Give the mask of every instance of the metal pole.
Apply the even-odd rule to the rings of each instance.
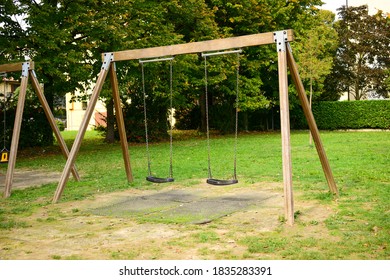
[[[240,53],[243,51],[240,49],[237,50],[223,51],[208,53],[202,53],[201,56],[204,57],[220,55],[232,54],[235,53]]]
[[[141,60],[140,58],[139,63],[143,64],[144,63],[157,62],[166,61],[170,61],[174,59],[174,57],[169,57],[165,58],[158,58],[146,60]]]

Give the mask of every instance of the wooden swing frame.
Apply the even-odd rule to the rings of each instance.
[[[320,136],[317,126],[310,108],[304,88],[299,75],[297,66],[290,48],[289,42],[293,41],[293,30],[284,30],[279,31],[197,42],[150,48],[121,51],[103,54],[103,63],[83,120],[69,155],[53,199],[53,203],[58,202],[66,185],[73,167],[88,125],[106,77],[109,75],[111,84],[122,151],[127,178],[129,182],[133,181],[127,140],[121,106],[115,62],[142,59],[158,58],[170,56],[218,51],[271,44],[276,44],[278,55],[278,69],[282,149],[283,177],[284,186],[285,218],[289,225],[294,224],[294,216],[291,150],[288,87],[288,67],[298,92],[299,98],[306,118],[315,143],[316,148],[330,191],[334,194],[339,194]]]
[[[69,151],[59,129],[56,124],[55,119],[38,81],[34,68],[35,63],[31,61],[29,62],[6,64],[0,65],[0,72],[10,73],[11,72],[22,72],[21,79],[21,84],[18,99],[14,123],[14,127],[9,154],[7,171],[5,181],[5,189],[3,197],[8,198],[11,194],[11,192],[15,167],[20,134],[23,114],[25,103],[28,80],[30,77],[32,86],[38,97],[46,116],[58,142],[64,156],[67,160],[69,153]],[[73,164],[70,170],[77,181],[81,180],[80,179],[79,175],[74,165]]]

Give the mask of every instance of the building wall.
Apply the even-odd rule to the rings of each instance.
[[[16,89],[20,86],[20,82],[17,80],[12,79],[14,78],[9,78],[9,79],[1,77],[2,78],[0,81],[0,92],[1,96],[0,98],[2,102],[4,98],[4,93],[8,94],[6,95],[13,94]],[[8,96],[7,96],[8,98],[10,97]]]
[[[75,130],[79,130],[81,123],[84,118],[85,114],[89,101],[80,101],[75,98],[72,101],[72,97],[78,96],[81,94],[78,92],[74,93],[70,93],[66,94],[66,127],[67,131]],[[91,130],[95,127],[99,125],[105,126],[105,122],[104,119],[106,115],[106,109],[104,103],[98,100],[88,126],[87,130]]]

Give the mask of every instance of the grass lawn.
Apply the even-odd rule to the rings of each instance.
[[[120,144],[105,144],[96,132],[87,132],[76,162],[82,181],[76,182],[70,178],[59,204],[51,203],[57,183],[22,190],[14,189],[9,199],[0,198],[0,259],[239,259],[390,259],[390,132],[383,131],[355,132],[320,132],[340,193],[340,197],[333,197],[329,192],[315,148],[309,145],[308,132],[293,132],[291,137],[292,149],[294,196],[296,222],[292,228],[284,224],[283,205],[269,203],[266,207],[245,209],[202,225],[196,225],[172,219],[158,221],[139,216],[119,217],[96,216],[85,210],[94,205],[107,202],[109,197],[148,194],[168,189],[199,190],[204,194],[237,193],[248,191],[265,191],[275,194],[283,195],[280,133],[244,133],[239,135],[237,165],[239,184],[225,187],[208,186],[204,183],[207,176],[207,149],[205,137],[195,132],[174,132],[174,185],[154,184],[144,181],[147,174],[146,150],[143,144],[130,144],[129,148],[134,178],[134,182],[127,184]],[[57,146],[45,148],[23,150],[18,153],[17,170],[44,170],[62,172],[65,162]],[[214,136],[211,141],[211,161],[214,177],[227,180],[232,174],[234,141],[233,136]],[[159,177],[168,177],[169,153],[169,142],[150,145],[153,172]],[[64,138],[70,146],[76,134],[72,132],[63,132]],[[5,175],[7,165],[0,165],[0,174]]]

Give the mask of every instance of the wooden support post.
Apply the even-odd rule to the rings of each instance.
[[[89,103],[85,113],[84,117],[73,145],[68,158],[58,185],[53,199],[53,203],[57,203],[62,194],[67,182],[69,178],[71,168],[73,167],[79,150],[86,131],[87,130],[89,121],[92,116],[94,110],[100,93],[108,73],[109,68],[111,63],[111,59],[107,58],[104,62],[102,68],[100,72],[95,86]]]
[[[286,51],[286,47],[287,39],[285,31],[280,31],[275,33],[275,41],[277,45],[278,57],[278,71],[279,81],[280,109],[281,127],[282,149],[283,176],[284,186],[285,212],[285,217],[288,225],[293,225],[294,221],[293,187],[292,184],[292,165],[291,154],[290,131],[289,105],[288,90],[287,62]]]
[[[33,87],[36,93],[43,108],[50,125],[53,131],[61,149],[62,153],[66,159],[68,158],[69,152],[68,148],[61,134],[59,129],[56,124],[54,117],[47,101],[36,77],[34,70],[30,70],[30,77],[32,84]],[[75,166],[73,166],[72,169],[72,174],[75,179],[75,180],[80,181],[80,177],[77,171]]]
[[[22,70],[21,83],[16,112],[15,117],[14,126],[11,144],[7,171],[6,175],[4,197],[6,198],[11,195],[11,189],[13,180],[13,176],[15,167],[20,133],[23,113],[26,95],[27,85],[28,81],[28,77],[30,62],[26,62],[22,64]]]
[[[297,65],[290,49],[291,48],[287,48],[287,59],[290,71],[295,85],[297,90],[300,101],[312,135],[323,170],[330,190],[332,193],[338,195],[338,190],[334,179],[333,174],[328,161],[325,150],[322,143],[319,132],[306,95],[304,87],[300,78]]]
[[[130,157],[129,155],[127,138],[126,134],[124,121],[119,92],[117,76],[116,71],[115,62],[112,62],[110,69],[110,78],[113,95],[115,108],[115,113],[119,132],[122,151],[125,167],[128,182],[132,182],[133,178],[130,161]]]

